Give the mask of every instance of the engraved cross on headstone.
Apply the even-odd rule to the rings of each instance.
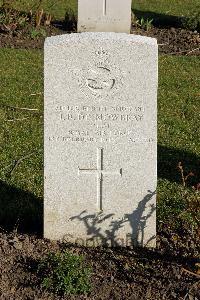
[[[90,168],[82,168],[78,167],[78,175],[83,174],[89,174],[87,175],[93,174],[97,176],[97,206],[100,210],[101,211],[103,210],[102,195],[103,177],[105,175],[117,175],[122,176],[122,168],[118,171],[104,171],[103,168],[103,148],[97,148],[97,167],[94,169]]]
[[[107,0],[103,0],[103,14],[105,17],[107,10]]]

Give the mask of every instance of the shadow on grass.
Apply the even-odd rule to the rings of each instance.
[[[57,20],[57,19],[52,21],[51,23],[54,27],[67,32],[69,33],[78,31],[77,30],[77,17],[72,10],[66,12],[64,20]]]
[[[177,27],[175,28],[182,27],[183,27],[183,22],[185,19],[185,17],[181,17],[168,15],[156,13],[155,12],[147,11],[133,10],[133,12],[137,19],[141,19],[143,18],[146,22],[147,18],[149,20],[153,19],[153,25],[157,27],[164,28]],[[54,20],[52,23],[53,26],[67,32],[72,32],[76,31],[77,25],[77,21],[73,14],[70,19],[69,15],[64,19],[66,20]]]
[[[171,182],[175,182],[181,184],[182,184],[181,176],[180,172],[177,167],[179,162],[181,162],[184,169],[185,176],[187,176],[190,172],[194,172],[194,176],[190,177],[189,178],[187,184],[189,186],[195,186],[199,181],[200,183],[200,157],[192,153],[186,151],[170,148],[164,146],[158,145],[158,178],[166,179],[170,181]]]
[[[184,16],[174,16],[166,14],[157,13],[150,11],[142,11],[135,9],[134,8],[133,12],[137,19],[141,20],[142,18],[146,21],[147,20],[153,20],[152,24],[156,27],[163,28],[169,28],[173,27],[178,28],[185,28],[185,27],[187,23],[188,17]],[[76,32],[77,26],[77,17],[72,13],[70,14],[66,13],[65,19],[63,20],[54,20],[52,23],[53,26],[67,32]]]
[[[65,31],[65,35],[67,33],[76,33],[77,31],[77,22],[75,21],[67,22],[64,20],[53,20],[51,24],[54,27],[60,30]]]
[[[8,185],[4,182],[0,181],[0,226],[3,230],[7,231],[11,231],[15,229],[19,232],[26,233],[33,233],[41,236],[43,231],[43,203],[42,199],[38,198],[31,193],[19,189]]]
[[[185,19],[185,17],[168,15],[162,14],[157,13],[149,11],[145,11],[135,10],[134,8],[133,12],[137,19],[141,19],[142,18],[145,20],[149,20],[153,19],[153,22],[152,22],[154,26],[162,28],[167,28],[174,27],[176,28],[181,27],[179,28],[183,27],[183,22]]]

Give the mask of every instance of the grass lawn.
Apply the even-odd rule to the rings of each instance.
[[[58,1],[50,0],[43,0],[41,5],[40,7],[44,9],[45,12],[51,13],[54,17],[54,18],[63,19],[68,8],[72,9],[77,15],[78,1],[79,0],[56,0]],[[21,10],[28,11],[32,9],[33,10],[37,8],[38,4],[41,1],[37,0],[14,0],[12,4],[13,7],[18,9]],[[0,0],[0,5],[2,4],[3,0]]]
[[[1,210],[0,215],[1,223],[9,223],[10,222],[12,228],[16,223],[19,218],[23,224],[27,223],[27,229],[32,224],[36,231],[41,227],[42,200],[43,190],[43,167],[42,165],[43,149],[43,79],[42,52],[5,49],[0,49],[0,73],[1,81],[0,104],[0,115],[1,119],[0,136],[1,137],[0,144],[0,204]],[[21,110],[3,107],[6,105],[25,108],[34,108],[39,110],[33,111]],[[17,160],[27,155],[31,155],[17,166]],[[31,193],[25,192],[30,191]]]
[[[187,0],[134,0],[133,3],[132,8],[141,11],[150,11],[150,12],[175,16],[190,15],[197,11],[200,6],[199,0],[191,0],[193,1]],[[45,11],[49,12],[53,14],[55,18],[64,18],[67,8],[71,8],[77,15],[78,0],[59,0],[55,1],[51,0],[43,0],[41,7],[43,7]],[[13,0],[13,6],[19,9],[24,10],[29,10],[36,7],[40,0]],[[0,5],[2,4],[3,0],[0,0]]]
[[[0,115],[1,119],[0,136],[0,212],[1,226],[10,224],[11,228],[18,222],[26,225],[27,230],[29,226],[38,228],[42,209],[43,187],[43,70],[43,52],[39,50],[21,50],[0,48],[0,80],[1,84],[0,97]],[[199,196],[190,188],[183,188],[180,175],[176,167],[179,161],[183,162],[186,173],[197,169],[200,158],[200,145],[199,124],[200,120],[199,99],[200,78],[199,74],[200,66],[200,59],[196,57],[161,56],[159,62],[159,86],[158,109],[158,209],[158,219],[173,223],[174,217],[181,215],[189,224],[197,224],[197,215]],[[17,108],[37,109],[36,111],[30,110],[22,110]],[[194,183],[197,178],[193,177]]]
[[[156,13],[161,14],[176,16],[184,16],[191,15],[192,13],[197,11],[197,9],[200,9],[200,4],[199,0],[191,0],[193,1],[187,0],[134,0],[132,5],[133,9],[135,9],[143,11],[148,11]]]
[[[182,162],[186,176],[191,170],[196,176],[189,178],[187,184],[191,186],[199,181],[200,169],[200,137],[199,133],[200,113],[199,105],[200,97],[199,89],[200,87],[200,78],[199,74],[200,66],[200,57],[185,57],[161,56],[159,63],[159,83],[158,106],[158,219],[163,221],[168,220],[173,223],[182,221],[186,223],[195,225],[200,224],[200,195],[194,192],[190,189],[183,188],[181,179],[181,175],[177,168],[178,162]]]

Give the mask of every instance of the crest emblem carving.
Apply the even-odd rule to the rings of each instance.
[[[101,48],[95,52],[95,59],[93,59],[89,66],[84,68],[79,71],[78,78],[78,83],[81,90],[87,97],[92,95],[98,99],[109,96],[116,93],[121,89],[123,82],[123,74],[117,65],[109,59],[108,51],[106,51]]]
[[[89,89],[93,92],[99,93],[100,92],[105,90],[107,91],[111,90],[114,86],[116,81],[114,77],[113,79],[112,76],[111,70],[105,67],[97,67],[95,68],[90,70],[91,76],[90,78],[86,79],[86,83]]]

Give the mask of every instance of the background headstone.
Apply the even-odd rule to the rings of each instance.
[[[125,34],[105,33],[80,33],[47,38],[45,44],[45,192],[44,215],[44,234],[46,238],[55,239],[63,239],[67,241],[81,243],[85,245],[91,244],[106,243],[113,245],[120,244],[124,246],[132,244],[154,246],[156,231],[155,204],[157,154],[157,108],[156,110],[158,73],[157,66],[157,43],[155,39]]]
[[[131,0],[78,0],[78,32],[119,32],[130,33],[131,21]]]

